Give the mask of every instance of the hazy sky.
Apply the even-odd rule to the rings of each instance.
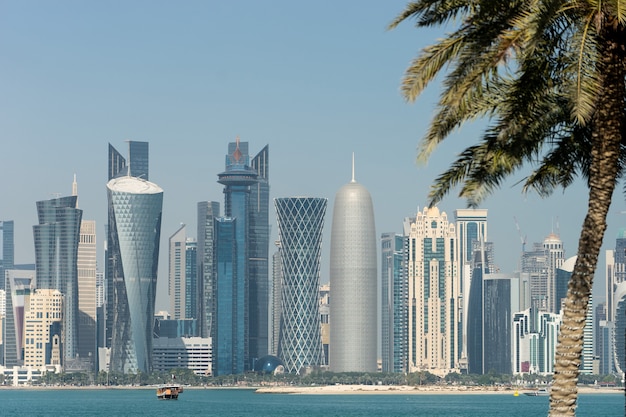
[[[401,232],[403,219],[424,207],[430,182],[453,161],[454,155],[475,141],[482,123],[466,126],[436,152],[426,167],[415,164],[416,147],[432,115],[439,87],[434,85],[413,105],[405,103],[398,89],[405,68],[422,47],[434,41],[442,32],[418,30],[408,23],[389,33],[385,27],[406,5],[406,0],[235,1],[54,1],[0,0],[0,131],[2,178],[0,182],[0,220],[15,220],[16,263],[34,263],[32,227],[37,221],[35,201],[71,194],[72,175],[77,175],[83,218],[97,220],[100,253],[105,240],[107,161],[108,142],[127,155],[126,140],[150,141],[150,179],[165,189],[157,309],[167,309],[167,240],[184,222],[189,236],[196,236],[196,202],[206,200],[223,201],[222,187],[216,182],[218,173],[223,171],[227,144],[238,136],[249,143],[251,156],[269,143],[271,197],[311,196],[328,198],[321,280],[328,281],[328,252],[334,193],[350,180],[352,151],[356,159],[356,179],[372,193],[378,234],[391,231]],[[503,273],[517,270],[522,243],[514,221],[516,217],[528,248],[554,231],[562,236],[567,257],[575,255],[579,231],[586,211],[586,190],[582,181],[544,201],[533,194],[523,196],[518,182],[526,173],[520,172],[481,207],[488,209],[488,238],[495,243],[495,260]],[[624,225],[624,197],[619,186],[611,211],[596,283],[604,277],[604,249],[614,248],[618,229]],[[453,219],[453,211],[466,205],[453,194],[438,206]],[[271,206],[273,240],[276,235],[275,213]]]

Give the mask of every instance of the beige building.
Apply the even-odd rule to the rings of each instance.
[[[63,294],[57,290],[51,289],[37,289],[30,297],[30,308],[25,312],[24,367],[40,368],[47,365],[61,366],[61,330],[63,315]]]
[[[90,360],[95,357],[96,351],[96,323],[97,315],[96,310],[97,306],[96,299],[96,272],[97,262],[96,239],[96,222],[93,220],[82,220],[81,224],[77,258],[78,280],[78,290],[79,294],[78,301],[79,308],[78,341],[78,353],[81,358]]]
[[[456,232],[454,223],[449,222],[445,212],[440,212],[438,208],[434,207],[417,213],[416,217],[405,220],[405,234],[408,238],[408,278],[409,282],[408,311],[409,333],[408,337],[409,367],[410,372],[426,371],[442,377],[451,372],[457,372],[459,368],[460,351],[462,343],[459,339],[459,308],[460,310],[458,269],[454,252]]]

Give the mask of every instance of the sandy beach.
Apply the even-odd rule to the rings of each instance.
[[[271,394],[322,394],[326,395],[337,394],[345,395],[346,394],[493,394],[514,395],[515,389],[508,387],[487,387],[465,386],[398,386],[376,385],[331,385],[327,386],[310,386],[306,387],[288,386],[266,387],[260,388],[255,391],[258,393]],[[579,387],[579,393],[584,394],[594,393],[611,394],[624,394],[623,389],[613,388],[589,387]],[[518,392],[521,396],[524,392],[529,392],[533,389],[518,388]]]

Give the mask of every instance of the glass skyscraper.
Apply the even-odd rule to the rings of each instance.
[[[282,280],[281,290],[282,294],[281,301],[282,308],[278,355],[283,362],[286,372],[299,374],[308,368],[324,365],[324,356],[321,337],[321,327],[319,305],[319,286],[322,233],[327,200],[323,198],[292,197],[275,199],[280,247],[280,264]]]
[[[109,254],[112,264],[113,291],[112,296],[112,329],[110,369],[118,372],[131,373],[139,371],[148,372],[152,371],[152,338],[154,307],[155,300],[163,195],[163,190],[155,184],[142,179],[127,176],[113,179],[107,184],[109,209]]]
[[[39,224],[33,226],[35,249],[37,289],[57,289],[65,296],[63,326],[64,330],[63,351],[63,360],[73,359],[78,353],[79,301],[78,270],[77,265],[78,249],[82,216],[82,210],[76,208],[77,196],[69,196],[36,202]]]
[[[215,319],[216,310],[215,287],[215,267],[216,269],[214,248],[215,246],[215,219],[220,217],[220,206],[218,202],[206,201],[202,201],[197,204],[197,287],[197,305],[198,311],[197,316],[200,336],[204,338],[211,337],[216,337],[214,333],[216,328]]]
[[[268,354],[269,344],[268,330],[269,282],[269,243],[270,237],[269,214],[269,148],[267,144],[251,161],[251,167],[257,174],[257,182],[250,187],[249,222],[249,314],[249,347],[250,357],[253,362]]]
[[[12,221],[0,221],[0,233],[1,237],[0,242],[0,253],[2,257],[0,259],[0,290],[5,288],[5,272],[3,271],[13,269],[14,265],[14,222]]]
[[[397,372],[402,373],[407,372],[407,361],[408,353],[407,349],[408,325],[408,284],[406,270],[406,239],[403,235],[392,233],[383,233],[381,239],[381,278],[381,334],[382,372]]]

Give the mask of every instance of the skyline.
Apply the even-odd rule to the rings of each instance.
[[[271,150],[270,199],[305,195],[329,199],[325,222],[329,223],[336,191],[351,178],[351,154],[355,152],[356,180],[368,189],[373,199],[377,239],[385,232],[402,232],[402,221],[425,206],[429,185],[475,137],[481,126],[480,121],[465,127],[440,146],[426,166],[416,166],[417,145],[425,131],[439,91],[434,84],[416,104],[406,105],[399,92],[401,76],[419,49],[433,42],[439,34],[405,25],[390,32],[385,27],[405,6],[405,0],[383,2],[318,2],[304,10],[297,4],[283,0],[268,5],[246,0],[232,5],[214,1],[189,1],[179,5],[164,1],[106,2],[3,2],[0,32],[0,119],[5,178],[1,185],[0,220],[15,220],[15,263],[34,263],[33,226],[37,224],[36,201],[71,195],[73,174],[77,174],[79,202],[85,218],[97,220],[98,268],[104,270],[102,250],[106,220],[107,144],[124,151],[125,140],[150,142],[150,179],[164,188],[164,199],[156,310],[167,309],[167,238],[183,223],[188,224],[189,236],[194,236],[197,202],[224,200],[217,174],[223,171],[224,147],[238,136],[249,144],[254,153],[268,144]],[[581,179],[565,191],[542,200],[535,194],[522,195],[519,182],[526,174],[520,171],[479,207],[488,210],[489,240],[494,242],[494,261],[503,273],[517,270],[524,236],[527,250],[557,229],[564,245],[566,259],[576,255],[578,236],[586,210],[587,192]],[[604,251],[613,248],[620,229],[626,225],[623,193],[615,193],[596,277],[594,301],[603,301]],[[329,282],[330,227],[323,230],[321,283]],[[467,205],[451,194],[437,207],[449,216]],[[276,212],[270,208],[271,242],[277,235]]]

